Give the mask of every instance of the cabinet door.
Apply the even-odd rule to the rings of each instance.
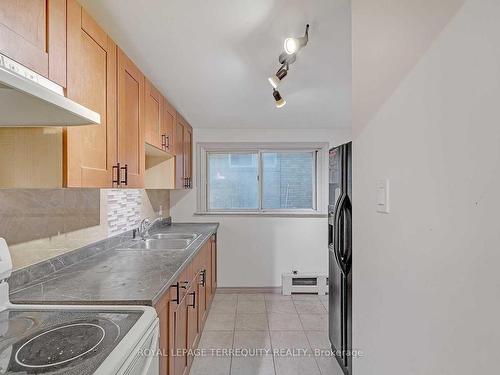
[[[162,130],[164,102],[163,96],[146,78],[145,87],[145,141],[150,144],[158,148],[163,148],[162,135]]]
[[[168,371],[169,350],[171,349],[170,338],[170,316],[171,318],[170,309],[170,294],[168,291],[155,306],[159,320],[160,335],[159,338],[159,346],[161,353],[166,355],[160,356],[160,375],[168,375]]]
[[[172,333],[173,339],[172,351],[171,359],[172,364],[170,368],[173,370],[173,374],[178,375],[183,375],[187,373],[187,368],[188,368],[186,351],[188,348],[187,342],[188,318],[188,310],[187,301],[188,297],[187,295],[177,304],[173,303],[172,311],[171,324],[173,331]]]
[[[207,255],[206,251],[207,247],[205,245],[200,253],[201,257],[200,268],[200,273],[197,281],[198,283],[199,304],[198,305],[198,330],[200,333],[202,332],[203,324],[206,318],[207,312],[207,281],[206,277],[207,273],[206,271],[207,267]]]
[[[217,286],[217,244],[216,235],[211,236],[211,264],[212,280],[211,278],[212,284],[211,286],[212,290],[212,294],[215,294]]]
[[[192,188],[193,181],[192,180],[192,131],[190,127],[184,125],[184,134],[183,138],[184,146],[184,175],[187,182],[186,187],[188,188]]]
[[[186,182],[184,174],[184,144],[183,140],[184,134],[184,127],[179,119],[176,120],[174,131],[174,139],[175,161],[175,189],[182,189],[186,187]]]
[[[206,286],[200,282],[199,284],[198,291],[199,298],[198,313],[198,332],[201,333],[203,328],[204,321],[206,320],[207,307],[206,302]],[[202,277],[202,274],[200,274],[200,277]]]
[[[34,71],[64,87],[66,86],[66,0],[0,0],[0,52]]]
[[[212,288],[212,259],[211,242],[208,242],[206,248],[206,273],[205,277],[206,293],[206,303],[207,313],[212,301],[212,293],[213,295]]]
[[[189,290],[186,297],[187,301],[187,327],[188,325],[187,345],[188,349],[195,349],[195,345],[197,342],[199,330],[198,319],[199,292],[198,289],[197,276],[192,282]],[[193,360],[193,356],[188,356],[188,367],[190,366]]]
[[[176,122],[176,112],[173,106],[164,98],[164,113],[161,131],[161,134],[163,137],[164,150],[170,153],[174,153],[174,129]]]
[[[99,113],[101,117],[101,124],[76,127],[68,127],[65,131],[65,169],[65,187],[94,187],[103,188],[112,186],[112,168],[116,161],[116,61],[116,45],[75,0],[68,0],[68,30],[67,35],[68,47],[68,74],[67,96],[73,100]]]
[[[118,150],[118,161],[121,167],[121,186],[126,187],[144,187],[144,182],[145,159],[144,140],[144,93],[145,79],[143,74],[125,54],[119,48],[118,51]]]

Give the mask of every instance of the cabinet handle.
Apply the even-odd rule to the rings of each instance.
[[[112,184],[116,184],[118,187],[120,184],[120,163],[118,163],[112,167]],[[116,180],[114,177],[114,172],[116,169]]]
[[[204,287],[206,286],[206,270],[202,270],[200,274],[201,274],[201,279],[202,277],[200,284],[198,284]]]
[[[128,166],[126,163],[124,167],[122,167],[118,168],[124,170],[125,174],[125,176],[124,180],[122,180],[121,179],[120,184],[123,183],[126,187],[128,184]]]
[[[189,294],[193,296],[193,300],[192,304],[187,305],[190,306],[194,308],[196,307],[196,291],[194,291]]]
[[[186,177],[184,177],[184,188],[187,188],[188,186],[188,178]]]
[[[166,139],[166,135],[164,134],[161,135],[162,139],[162,143],[161,145],[164,150],[167,146]]]
[[[175,283],[177,284],[170,286],[176,288],[176,298],[171,300],[171,302],[176,302],[174,303],[179,304],[180,302],[180,284],[179,282]]]
[[[166,136],[166,148],[170,149],[170,137],[168,136]]]
[[[185,281],[183,282],[178,282],[175,284],[170,287],[172,287],[176,288],[176,298],[171,300],[173,302],[177,302],[175,303],[179,304],[181,299],[180,292],[181,289],[187,289],[189,282]]]

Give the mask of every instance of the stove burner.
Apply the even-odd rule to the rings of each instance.
[[[76,323],[58,327],[41,333],[33,337],[24,343],[17,351],[15,355],[15,361],[24,368],[35,368],[42,369],[61,365],[67,363],[90,353],[104,340],[105,332],[101,326],[89,323]]]

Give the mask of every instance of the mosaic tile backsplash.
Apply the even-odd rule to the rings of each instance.
[[[110,190],[106,190],[107,200],[107,210],[108,236],[116,235],[138,227],[141,220],[141,211],[142,195],[141,190],[131,189],[114,189]]]

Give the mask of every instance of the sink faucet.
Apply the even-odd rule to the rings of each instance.
[[[144,240],[149,236],[149,230],[151,226],[151,223],[149,219],[147,217],[140,222],[138,230],[139,235],[143,241]]]
[[[142,240],[145,240],[148,236],[149,238],[149,231],[152,226],[159,221],[163,220],[163,216],[160,216],[151,221],[148,217],[144,219],[139,223],[138,233]]]

